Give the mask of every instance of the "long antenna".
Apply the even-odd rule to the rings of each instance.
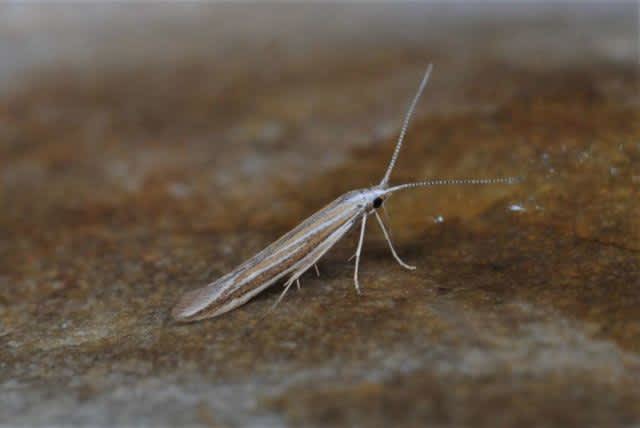
[[[388,167],[384,176],[379,186],[384,187],[388,184],[390,176],[398,157],[408,126],[417,103],[429,79],[433,66],[429,64],[423,78],[406,114],[396,146]]]
[[[387,190],[387,192],[391,193],[399,190],[418,187],[422,187],[440,185],[454,185],[471,184],[475,185],[490,184],[516,184],[523,180],[519,177],[504,177],[502,178],[476,179],[437,179],[418,182],[404,184],[392,187]]]

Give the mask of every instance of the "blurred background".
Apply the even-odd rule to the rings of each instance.
[[[323,426],[631,426],[640,423],[640,165],[639,19],[637,2],[548,2],[335,4],[69,3],[47,4],[8,2],[0,4],[0,424],[32,426],[64,425]],[[419,269],[409,273],[395,263],[379,230],[370,225],[360,271],[364,296],[354,294],[350,258],[358,238],[348,234],[320,263],[321,277],[306,273],[301,291],[290,292],[275,312],[260,320],[280,292],[279,286],[219,319],[179,326],[168,315],[180,294],[218,278],[343,192],[377,183],[384,172],[404,114],[428,63],[436,67],[419,106],[391,182],[398,183],[430,178],[525,177],[517,186],[446,187],[397,194],[386,206],[399,255]]]

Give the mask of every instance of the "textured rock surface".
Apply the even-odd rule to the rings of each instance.
[[[1,76],[0,124],[0,424],[40,425],[385,426],[630,426],[640,423],[640,127],[637,12],[631,4],[612,7],[500,7],[464,9],[453,7],[214,7],[109,8],[118,25],[110,26],[96,18],[104,11],[86,7],[82,21],[69,8],[47,25],[36,18],[48,10],[5,6]],[[353,291],[351,255],[357,239],[352,232],[320,263],[321,278],[306,274],[301,291],[292,291],[274,313],[260,320],[280,292],[278,286],[220,319],[177,326],[167,315],[178,296],[223,274],[344,191],[376,182],[384,171],[407,102],[428,60],[437,66],[392,179],[396,182],[432,177],[527,176],[522,186],[448,187],[399,194],[387,203],[397,248],[418,270],[409,272],[396,265],[373,222],[367,236],[361,268],[362,297]],[[149,25],[141,27],[122,17],[131,14]],[[30,70],[27,80],[15,75]]]

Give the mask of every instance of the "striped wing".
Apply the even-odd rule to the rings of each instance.
[[[208,285],[185,294],[172,312],[173,317],[180,321],[195,321],[220,315],[241,305],[286,275],[299,269],[311,259],[317,260],[341,238],[364,212],[364,206],[352,191],[329,204],[263,250],[228,274]]]

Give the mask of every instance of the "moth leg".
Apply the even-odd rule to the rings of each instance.
[[[380,216],[377,211],[373,211],[376,217],[386,239],[393,256],[400,265],[409,270],[415,270],[416,267],[408,264],[403,261],[397,254],[390,238],[390,236]]]
[[[267,313],[271,312],[272,311],[278,306],[291,286],[297,279],[296,275],[294,273],[285,284],[283,292],[280,295],[276,301]]]
[[[301,287],[299,278],[296,278],[296,282],[297,288],[299,291]]]
[[[355,255],[356,263],[355,261],[354,279],[355,287],[358,294],[361,294],[358,278],[358,272],[361,252],[365,233],[365,228],[367,219],[367,215],[365,214],[362,219],[360,236],[358,246]]]
[[[320,274],[317,264],[314,263],[314,266],[317,277],[320,277]]]

